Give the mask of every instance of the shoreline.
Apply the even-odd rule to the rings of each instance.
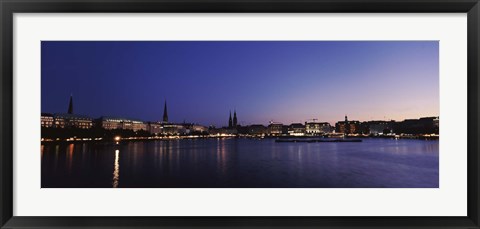
[[[349,136],[345,138],[336,136],[268,136],[238,135],[224,135],[219,136],[215,135],[203,136],[194,136],[165,136],[157,137],[159,136],[151,137],[130,137],[122,138],[118,136],[112,139],[100,138],[87,138],[49,139],[41,138],[41,144],[52,143],[62,143],[85,142],[106,142],[115,143],[127,141],[162,141],[183,140],[206,139],[237,139],[241,138],[246,139],[266,139],[299,140],[316,140],[325,139],[325,140],[332,139],[330,140],[339,139],[349,139],[350,141],[356,139],[392,139],[396,140],[399,139],[422,140],[439,140],[439,135],[407,135],[385,136],[365,136],[359,135],[353,136]]]

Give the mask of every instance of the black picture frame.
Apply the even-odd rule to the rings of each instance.
[[[89,0],[82,1],[54,0],[0,0],[1,14],[1,59],[0,63],[1,77],[0,147],[1,151],[0,160],[0,188],[0,218],[1,228],[138,228],[271,228],[275,227],[286,228],[355,228],[359,227],[368,228],[374,227],[381,228],[479,228],[480,209],[479,202],[479,127],[478,105],[479,99],[479,22],[480,6],[478,0],[338,0],[248,0],[244,1],[234,0]],[[393,13],[424,12],[432,13],[463,12],[468,14],[468,156],[468,217],[462,217],[21,217],[13,216],[13,152],[13,49],[13,14],[22,12],[43,13],[57,12],[61,13],[92,12],[104,13],[131,12],[168,12],[251,13],[255,12],[270,13],[303,12],[354,13]]]

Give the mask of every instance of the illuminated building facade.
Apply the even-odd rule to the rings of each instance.
[[[120,129],[138,131],[143,130],[147,131],[147,124],[142,121],[117,117],[106,116],[102,116],[98,121],[98,124],[101,128],[109,130]]]
[[[167,123],[169,124],[162,124],[163,129],[162,132],[163,135],[181,135],[186,134],[187,130],[186,129],[183,125],[179,124]]]
[[[131,120],[131,129],[136,132],[141,130],[146,131],[147,129],[147,124],[140,120]]]
[[[163,129],[163,127],[161,123],[155,122],[148,122],[147,125],[147,130],[150,134],[154,135],[158,135],[162,133]]]
[[[191,123],[185,123],[183,124],[182,124],[185,129],[185,133],[188,134],[207,134],[208,132],[208,127]]]
[[[88,129],[93,127],[93,119],[85,115],[73,114],[73,98],[71,95],[70,98],[67,113],[54,113],[56,114],[42,113],[41,116],[41,127],[65,128],[73,128]]]
[[[346,121],[340,121],[335,124],[335,132],[337,133],[352,134],[356,134],[361,133],[361,128],[360,124],[362,124],[358,121],[349,121],[346,117]]]
[[[305,122],[305,133],[308,135],[319,135],[323,134],[328,133],[331,131],[331,126],[329,123],[325,122]]]
[[[362,132],[365,134],[378,135],[389,134],[394,133],[394,131],[395,121],[367,121],[369,122],[364,122],[361,124],[362,128]]]
[[[41,116],[41,127],[46,127],[48,128],[53,127],[54,123],[54,119],[53,114],[47,113],[42,113]]]
[[[304,136],[305,134],[305,126],[303,124],[299,123],[293,123],[289,126],[288,130],[288,134],[292,136]]]
[[[58,128],[73,128],[88,129],[93,127],[93,119],[88,116],[84,115],[59,113],[57,113],[53,115],[54,122],[53,127]]]
[[[98,121],[98,126],[99,126],[104,129],[110,130],[119,129],[123,129],[123,122],[121,118],[112,117],[102,116]]]
[[[195,132],[201,132],[203,133],[208,132],[208,127],[200,125],[194,125],[190,128]]]
[[[268,125],[267,130],[267,134],[271,136],[281,136],[283,133],[283,124],[281,123],[272,122]]]
[[[208,128],[210,129],[208,130],[210,135],[219,135],[217,136],[226,135],[232,135],[231,131],[232,130],[225,127],[224,128],[220,128],[210,127],[212,128]]]

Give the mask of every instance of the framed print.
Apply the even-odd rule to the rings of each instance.
[[[284,227],[288,228],[331,227],[479,228],[478,193],[478,1],[321,1],[146,1],[1,1],[2,12],[1,171],[1,228],[140,227],[173,228],[216,227],[235,228]]]

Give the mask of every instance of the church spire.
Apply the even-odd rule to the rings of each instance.
[[[68,110],[68,114],[73,114],[73,97],[71,93],[70,98]]]
[[[237,119],[236,110],[234,110],[233,125],[234,128],[237,128]]]
[[[232,116],[231,111],[230,109],[229,119],[228,128],[232,128]]]
[[[167,105],[166,99],[164,105],[163,121],[165,123],[169,122],[168,121]]]

